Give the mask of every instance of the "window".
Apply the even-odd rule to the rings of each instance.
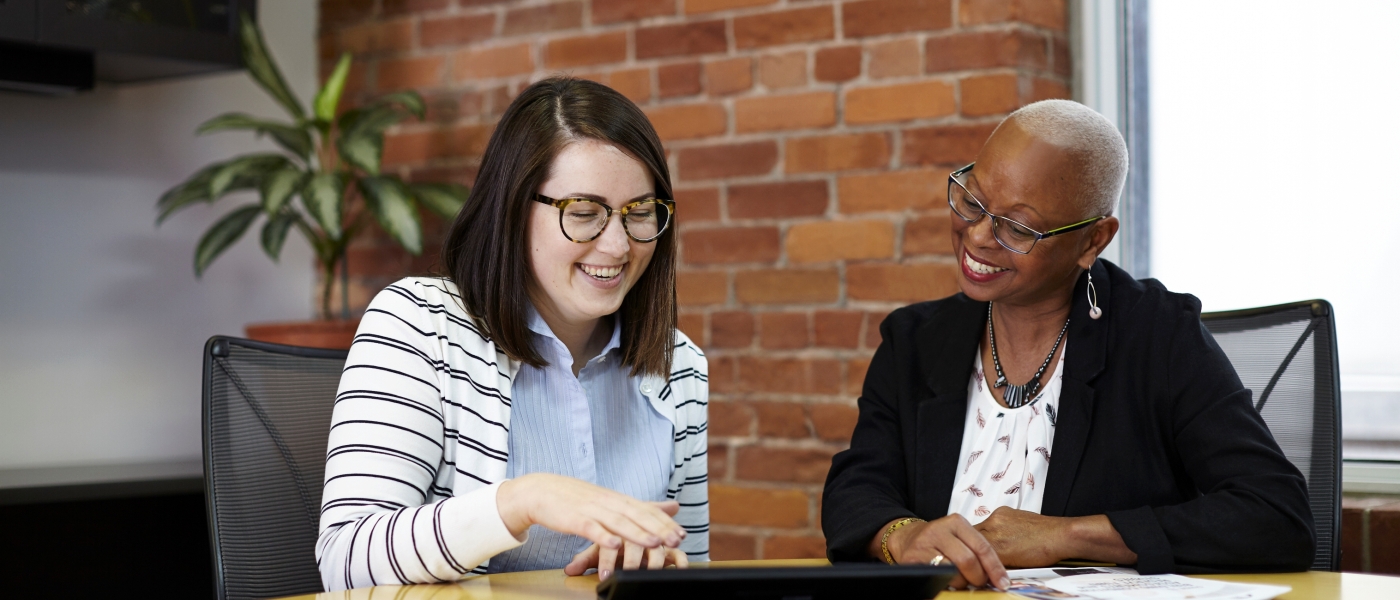
[[[1400,47],[1393,42],[1393,24],[1400,21],[1400,4],[1350,1],[1324,5],[1251,1],[1176,0],[1150,3],[1147,69],[1150,73],[1150,274],[1173,290],[1195,293],[1208,311],[1267,305],[1314,298],[1328,299],[1336,309],[1343,401],[1343,456],[1349,460],[1400,460],[1400,209],[1400,188],[1392,178],[1400,153]]]

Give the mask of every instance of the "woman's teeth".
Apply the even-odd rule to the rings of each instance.
[[[1007,269],[984,264],[973,259],[969,254],[965,254],[964,262],[970,271],[979,274],[991,274],[1007,270]]]
[[[621,265],[610,267],[597,267],[580,264],[580,269],[590,276],[598,279],[607,280],[615,277],[621,273],[625,265]]]

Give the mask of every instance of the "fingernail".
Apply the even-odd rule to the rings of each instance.
[[[612,572],[611,570],[603,570],[599,572],[600,580],[605,580],[609,578]]]
[[[673,534],[667,538],[667,545],[670,547],[676,547],[680,544],[681,538],[678,536]]]
[[[1009,578],[1004,577],[999,580],[1000,591],[1009,588],[1010,582]]]

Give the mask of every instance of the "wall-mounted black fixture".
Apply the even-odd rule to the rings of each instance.
[[[91,89],[94,82],[128,83],[241,68],[237,14],[241,11],[256,12],[256,0],[0,0],[0,90],[61,94]]]

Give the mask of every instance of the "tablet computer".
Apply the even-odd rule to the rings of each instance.
[[[707,568],[617,571],[597,588],[598,598],[605,600],[711,600],[725,598],[738,598],[746,600],[814,600],[864,598],[877,598],[883,600],[927,600],[946,588],[957,572],[953,566],[894,566],[879,564],[837,564],[825,567],[715,567]]]

